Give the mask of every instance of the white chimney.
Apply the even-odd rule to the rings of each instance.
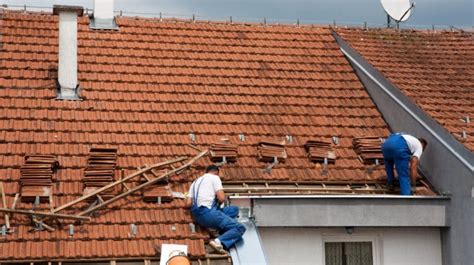
[[[93,29],[109,29],[118,30],[118,27],[114,19],[114,0],[94,0],[94,7],[93,18],[91,19],[91,23],[90,27]]]
[[[83,8],[79,6],[74,6],[54,5],[53,14],[59,15],[59,51],[58,74],[59,90],[58,99],[79,99],[78,94],[77,61],[77,48],[78,44],[77,35],[77,17],[83,15]]]
[[[94,3],[94,18],[105,19],[113,19],[114,17],[113,13],[114,1],[112,0],[95,0]]]

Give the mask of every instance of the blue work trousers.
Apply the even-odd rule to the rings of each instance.
[[[397,172],[400,185],[400,195],[411,195],[410,180],[410,175],[409,166],[411,157],[411,153],[405,140],[400,134],[392,134],[385,142],[382,146],[382,150],[384,158],[384,163],[387,175],[387,181],[389,185],[393,185],[394,177],[393,170],[394,164]]]
[[[244,226],[238,222],[235,218],[237,217],[239,212],[239,208],[235,206],[228,206],[220,209],[216,206],[214,206],[210,209],[204,206],[197,207],[193,205],[191,212],[196,222],[200,225],[207,228],[211,228],[219,231],[220,236],[218,238],[223,246],[227,250],[233,246],[236,242],[242,238],[242,236],[246,230]]]

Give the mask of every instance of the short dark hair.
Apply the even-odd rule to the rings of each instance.
[[[219,172],[219,167],[215,165],[210,165],[206,168],[205,172],[207,173],[212,171],[216,171]]]
[[[418,139],[422,145],[422,148],[425,149],[427,147],[428,143],[424,138],[418,138]]]

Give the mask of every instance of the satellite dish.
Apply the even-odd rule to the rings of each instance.
[[[397,22],[397,26],[398,28],[398,23],[406,21],[410,17],[415,5],[414,1],[408,0],[381,0],[381,3],[384,9],[388,16],[388,25],[390,25],[390,18]]]

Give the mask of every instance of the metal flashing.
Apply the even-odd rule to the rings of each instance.
[[[114,0],[94,0],[94,10],[93,15],[90,20],[90,29],[107,30],[118,30],[119,28],[115,20],[114,13]]]
[[[80,95],[80,93],[81,89],[79,85],[74,89],[70,89],[65,87],[61,87],[61,86],[58,81],[57,86],[57,95],[56,99],[61,100],[81,100]]]
[[[55,15],[59,15],[60,12],[76,12],[78,17],[83,16],[84,12],[84,8],[81,6],[60,5],[59,5],[53,5],[53,14]]]
[[[368,69],[364,66],[371,67],[366,61],[364,65],[360,62],[364,59],[344,41],[337,33],[333,32],[333,35],[339,45],[342,52],[355,67],[361,71],[373,82],[380,88],[407,113],[436,139],[465,166],[472,172],[474,172],[474,166],[471,159],[467,158],[467,156],[462,154],[457,150],[455,150],[460,148],[453,146],[454,141],[460,145],[449,133],[442,133],[443,135],[439,132],[445,130],[433,121],[428,123],[427,119],[431,117],[419,117],[425,112],[421,111],[413,102],[410,106],[407,100],[402,99],[407,96],[405,96],[382,75],[376,77],[377,72]],[[355,58],[356,56],[361,58]],[[447,139],[452,138],[454,139]]]
[[[262,244],[262,241],[257,227],[254,221],[250,218],[245,220],[239,220],[245,226],[246,230],[241,241],[236,242],[235,247],[230,249],[230,254],[234,265],[244,265],[253,264],[266,265],[267,261]]]
[[[90,19],[90,23],[89,27],[92,29],[97,30],[119,30],[119,27],[115,20],[115,18],[109,19],[104,19],[92,17]]]

